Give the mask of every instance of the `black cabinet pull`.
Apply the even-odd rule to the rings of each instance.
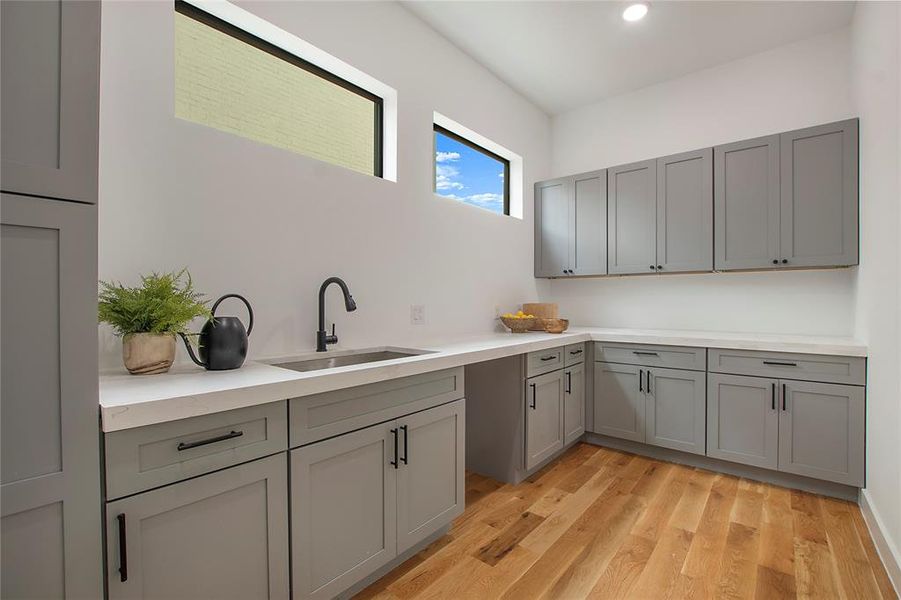
[[[193,442],[180,442],[177,447],[177,451],[182,451],[210,444],[243,436],[244,432],[242,431],[236,431],[232,430],[229,433]]]
[[[549,356],[545,356],[540,358],[541,361],[545,361],[554,360],[556,357],[556,355],[553,355]]]
[[[578,350],[570,351],[570,355],[577,355],[582,353],[584,351],[581,349]]]
[[[791,366],[795,367],[798,366],[796,362],[774,361],[767,361],[762,361],[764,365],[781,366]]]
[[[404,464],[408,464],[408,425],[403,425],[399,428],[403,430],[404,444],[404,455],[400,459]]]
[[[571,394],[572,390],[572,374],[571,370],[566,372],[567,380],[567,386],[565,390],[566,394]]]
[[[656,268],[657,270],[661,270],[663,269],[662,265],[657,265]]]
[[[530,384],[530,386],[532,393],[532,400],[530,404],[530,408],[534,410],[536,409],[537,405],[537,399],[536,397],[537,393],[536,388],[536,384],[532,383],[534,384]]]
[[[649,395],[651,392],[651,372],[649,369],[646,373],[647,377],[646,384],[646,390]]]
[[[117,515],[119,554],[119,564],[120,582],[126,582],[128,578],[127,551],[126,522],[126,515],[123,513]]]
[[[393,436],[394,460],[388,462],[396,469],[398,469],[398,429],[393,427],[390,431]]]
[[[655,266],[653,265],[651,265],[649,266],[650,270],[655,270]]]
[[[650,351],[633,351],[633,354],[637,355],[646,356],[658,356],[660,355],[656,352]]]
[[[643,374],[643,369],[639,369],[639,376],[638,380],[639,384],[639,391],[641,392],[645,391],[643,389],[643,378],[644,372]]]
[[[782,410],[785,411],[786,409],[786,385],[784,382],[782,385]]]
[[[772,385],[771,394],[771,408],[772,410],[776,410],[776,384],[772,382],[771,387]]]
[[[788,260],[786,259],[782,259],[782,264],[787,264],[788,262]]]
[[[774,265],[779,263],[778,259],[773,259],[772,262]]]

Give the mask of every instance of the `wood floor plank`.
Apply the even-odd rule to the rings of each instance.
[[[858,507],[851,503],[612,450],[578,443],[556,461],[518,485],[502,484],[473,473],[466,474],[467,509],[444,536],[356,596],[363,599],[401,600],[441,598],[492,600],[503,597],[517,600],[602,598],[632,600],[712,598],[803,599],[830,600],[834,598],[897,600]]]

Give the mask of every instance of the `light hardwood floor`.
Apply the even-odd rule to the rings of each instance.
[[[467,475],[467,508],[453,526],[451,532],[360,593],[356,598],[472,598],[487,599],[576,598],[647,599],[682,598],[837,598],[860,599],[896,598],[856,504],[585,444],[577,444],[556,462],[515,487],[474,474]]]

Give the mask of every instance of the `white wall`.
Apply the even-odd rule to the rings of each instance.
[[[552,121],[552,172],[556,177],[855,116],[850,90],[849,32],[846,28],[609,99],[556,117]],[[781,273],[677,275],[555,281],[541,284],[541,297],[559,302],[561,311],[578,323],[605,326],[637,326],[672,329],[738,330],[742,331],[842,335],[854,333],[854,269]]]
[[[898,43],[901,29],[901,6],[897,3],[859,2],[856,7],[851,32],[852,79],[855,107],[860,116],[861,265],[858,270],[856,319],[858,335],[868,344],[867,435],[867,500],[878,520],[897,565],[901,565],[901,416],[901,355],[899,287],[901,283],[899,233],[901,229],[901,108],[901,48]],[[896,572],[896,585],[901,586]]]
[[[172,3],[158,2],[105,2],[102,33],[100,219],[100,278],[135,282],[139,273],[188,266],[199,288],[212,297],[231,291],[248,294],[258,317],[250,348],[251,356],[271,356],[313,349],[318,287],[327,275],[344,276],[360,309],[345,314],[338,290],[330,290],[328,313],[337,323],[342,346],[421,342],[443,334],[492,330],[495,304],[507,309],[536,295],[532,269],[532,181],[549,176],[549,118],[395,3],[247,2],[242,7],[355,66],[399,91],[398,183],[376,179],[174,118]],[[432,194],[432,115],[436,110],[519,154],[525,162],[525,219],[501,217]],[[105,335],[101,350],[103,366],[120,366],[118,341]],[[410,304],[425,304],[427,325],[410,326]]]

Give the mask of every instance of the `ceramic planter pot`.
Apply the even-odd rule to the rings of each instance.
[[[136,375],[165,373],[169,370],[174,360],[176,347],[176,339],[175,334],[136,333],[127,335],[123,339],[123,361],[129,373]]]

